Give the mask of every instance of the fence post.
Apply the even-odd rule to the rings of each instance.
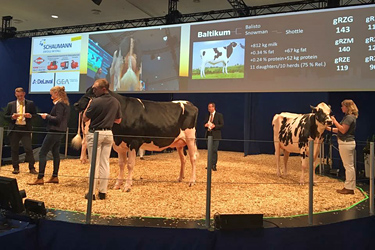
[[[369,193],[370,191],[370,198],[369,196],[370,202],[369,201],[370,210],[370,215],[374,215],[374,142],[370,142],[370,188]]]
[[[325,163],[324,162],[324,143],[323,141],[320,145],[320,150],[319,157],[320,161],[319,166],[319,173],[321,176],[324,170]]]
[[[309,142],[309,200],[308,219],[308,224],[311,225],[313,224],[313,188],[314,182],[313,178],[314,164],[314,142],[315,141],[311,140]]]
[[[1,167],[2,159],[2,151],[3,147],[4,131],[4,127],[0,127],[0,165]]]
[[[98,140],[99,133],[97,131],[95,132],[94,133],[93,146],[92,153],[90,171],[89,188],[88,195],[88,199],[86,215],[86,224],[90,224],[91,222],[92,203],[92,199],[94,191],[93,188],[95,177],[95,170],[97,154]]]
[[[69,130],[69,126],[66,131],[65,147],[65,159],[67,159],[68,149],[68,140]]]
[[[208,136],[208,148],[207,167],[207,179],[206,198],[206,215],[205,224],[207,229],[211,228],[210,227],[210,215],[211,195],[211,179],[212,167],[212,163],[213,143],[213,136]]]

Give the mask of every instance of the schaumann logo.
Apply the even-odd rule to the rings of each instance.
[[[204,31],[198,32],[198,38],[207,37],[214,37],[227,36],[231,35],[231,31],[229,30],[220,31],[214,30],[210,30],[212,31]]]
[[[59,49],[68,48],[72,48],[72,43],[63,43],[59,44],[47,44],[43,45],[43,49],[45,50],[52,49]]]
[[[48,80],[44,79],[34,79],[32,83],[33,84],[53,84],[53,79]]]

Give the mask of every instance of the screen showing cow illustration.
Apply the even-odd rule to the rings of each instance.
[[[91,86],[96,79],[103,78],[108,80],[112,91],[123,93],[134,92],[169,93],[186,92],[281,92],[314,91],[374,91],[375,63],[375,5],[364,5],[351,7],[232,19],[224,20],[143,28],[41,37],[33,38],[30,71],[30,93],[48,93],[50,88],[57,85],[64,86],[68,92],[83,93]]]

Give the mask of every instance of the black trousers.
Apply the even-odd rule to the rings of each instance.
[[[44,177],[46,165],[47,160],[46,159],[48,152],[51,151],[53,156],[53,177],[57,177],[58,175],[59,168],[60,164],[60,154],[59,152],[60,148],[61,140],[64,136],[63,132],[54,132],[56,133],[50,132],[52,133],[47,133],[47,134],[44,139],[39,153],[39,170],[38,179],[40,179]]]
[[[16,126],[14,130],[16,131],[11,131],[9,135],[10,141],[11,151],[12,163],[13,167],[15,170],[19,170],[19,142],[21,141],[25,151],[26,155],[26,159],[25,159],[29,164],[29,169],[35,169],[34,164],[35,164],[35,160],[33,154],[32,144],[31,139],[31,133],[30,131],[26,131],[26,127],[22,126]]]
[[[218,152],[219,144],[220,140],[215,140],[214,138],[213,143],[213,150],[212,165],[216,167],[214,168],[216,168],[218,157]],[[207,148],[208,146],[208,140],[207,142]]]

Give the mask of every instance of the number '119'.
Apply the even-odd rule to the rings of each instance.
[[[347,65],[338,65],[337,67],[337,71],[347,71],[349,68],[349,66]]]

